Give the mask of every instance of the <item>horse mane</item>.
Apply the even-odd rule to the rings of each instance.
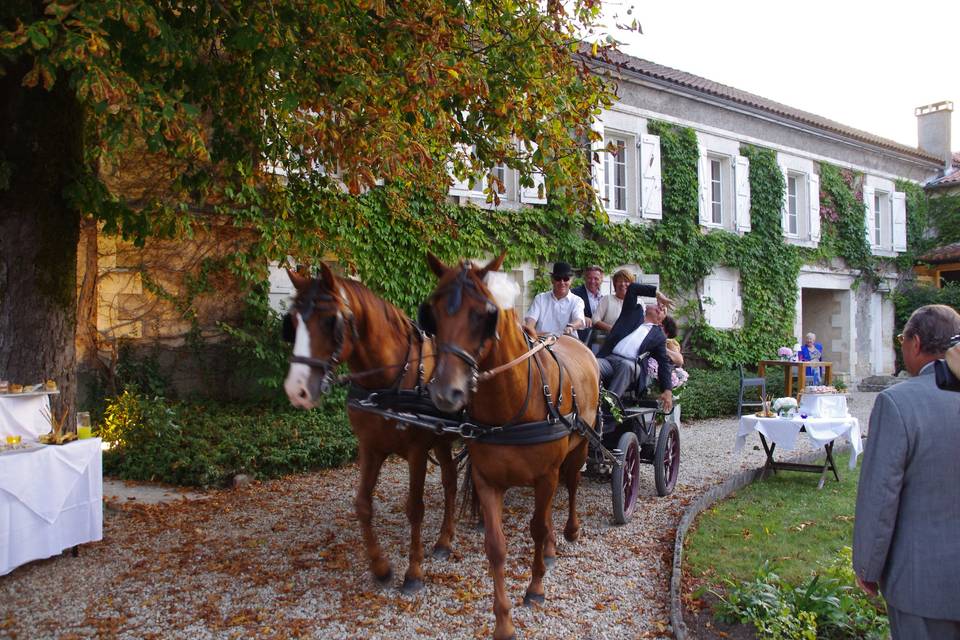
[[[392,326],[398,333],[405,335],[411,324],[409,317],[399,308],[373,292],[364,284],[356,280],[337,276],[337,282],[345,289],[356,304],[351,303],[352,312],[357,315],[358,308],[363,310],[363,314],[368,317],[372,315],[382,315],[386,320],[388,325]]]

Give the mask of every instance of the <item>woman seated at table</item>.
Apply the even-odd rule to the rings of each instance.
[[[604,296],[593,316],[593,328],[609,332],[621,313],[623,302],[629,284],[635,281],[633,274],[628,269],[620,269],[613,274],[612,278],[614,289],[614,295]]]
[[[800,350],[800,360],[807,362],[817,361],[818,362],[822,360],[823,348],[821,343],[816,342],[816,337],[815,333],[811,332],[806,335],[804,344]],[[805,374],[809,382],[815,385],[821,385],[820,367],[807,367]]]

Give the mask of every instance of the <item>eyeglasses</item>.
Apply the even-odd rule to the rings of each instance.
[[[909,336],[905,336],[905,334],[901,333],[896,336],[896,340],[898,345],[902,345],[903,343]]]
[[[559,277],[555,276],[553,278],[554,281],[562,281],[566,282],[571,280],[571,276],[563,276]]]

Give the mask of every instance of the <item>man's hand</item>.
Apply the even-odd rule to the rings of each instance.
[[[671,390],[667,390],[660,393],[659,399],[662,404],[662,411],[665,413],[671,413],[673,406],[673,398]]]
[[[656,294],[656,298],[658,302],[664,309],[668,310],[672,310],[674,306],[673,300],[664,295],[659,289]]]
[[[860,576],[856,576],[856,582],[859,587],[867,594],[871,596],[878,596],[878,584],[875,582],[870,582],[862,580]]]

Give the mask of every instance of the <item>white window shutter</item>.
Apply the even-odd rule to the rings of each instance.
[[[864,185],[863,190],[863,197],[865,213],[866,239],[868,246],[874,246],[874,195],[875,189],[871,186]]]
[[[746,156],[737,156],[735,163],[735,194],[736,200],[735,209],[736,229],[738,233],[745,233],[751,231],[750,205],[749,160]]]
[[[699,218],[700,224],[710,224],[712,218],[711,213],[711,180],[710,165],[705,145],[701,142],[698,144],[699,154],[698,164],[699,168]]]
[[[640,202],[639,211],[642,217],[649,219],[662,219],[662,194],[660,140],[659,136],[646,134],[642,134],[640,138],[639,151]]]
[[[810,239],[813,243],[818,243],[821,237],[821,227],[819,189],[820,182],[819,175],[811,173],[808,178],[809,217]]]
[[[547,204],[547,200],[545,188],[544,174],[538,171],[530,175],[534,183],[532,187],[521,187],[520,192],[520,198],[521,202],[529,204]],[[538,147],[536,143],[532,141],[524,144],[529,150],[531,156],[535,153]]]
[[[780,162],[778,162],[784,181],[784,186],[781,203],[782,234],[786,235],[789,228],[789,224],[787,219],[788,211],[789,178],[788,173],[788,169],[786,165]]]
[[[590,161],[592,169],[592,182],[601,206],[605,211],[607,208],[607,203],[604,199],[605,178],[604,171],[606,154],[605,150],[604,128],[602,118],[598,117],[591,122],[591,129],[599,135],[600,139],[590,143]]]
[[[907,248],[906,223],[906,197],[904,192],[894,192],[892,196],[893,239],[893,249],[896,251],[905,251]]]

